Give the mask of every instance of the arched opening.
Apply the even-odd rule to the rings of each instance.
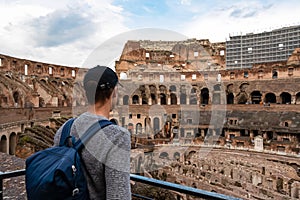
[[[137,123],[136,126],[136,134],[142,134],[142,124],[141,123]]]
[[[180,104],[185,105],[186,103],[186,99],[187,97],[185,93],[181,93],[180,96]]]
[[[153,123],[154,131],[155,134],[159,132],[160,128],[160,121],[158,117],[155,117],[154,119],[154,123],[153,121],[154,125]]]
[[[18,91],[16,91],[13,93],[13,97],[15,105],[18,106],[20,102],[20,95]]]
[[[113,118],[109,120],[111,121],[111,122],[117,125],[118,125],[118,120],[114,118]]]
[[[253,104],[259,104],[261,102],[261,98],[262,94],[261,95],[260,91],[253,91],[251,94],[251,100]]]
[[[196,94],[192,94],[190,97],[190,105],[197,105],[197,95]]]
[[[190,99],[190,103],[189,101],[190,105],[197,105],[197,90],[194,86],[191,90]]]
[[[52,83],[52,84],[56,86],[58,85],[57,81],[54,80],[50,82]]]
[[[128,126],[128,130],[130,133],[131,135],[133,133],[134,129],[134,127],[132,123],[129,123]]]
[[[213,93],[213,99],[212,100],[213,104],[220,104],[221,101],[220,100],[221,96],[219,92],[215,93]]]
[[[191,90],[191,94],[196,94],[197,93],[197,89],[193,87]]]
[[[175,160],[179,161],[180,157],[180,153],[179,152],[175,152],[173,157],[174,157]]]
[[[282,101],[282,104],[290,104],[291,102],[291,95],[287,92],[282,92],[280,96]]]
[[[145,132],[147,135],[148,131],[150,131],[151,125],[151,119],[147,116],[144,120],[144,121]]]
[[[166,95],[162,93],[160,95],[160,104],[162,105],[166,105],[167,104]]]
[[[9,143],[9,154],[11,155],[15,155],[15,152],[17,140],[17,136],[15,132],[11,133],[9,141],[10,145]]]
[[[296,95],[296,99],[295,104],[300,104],[300,93],[299,91]]]
[[[177,105],[177,98],[176,94],[172,93],[171,92],[170,98],[171,96],[171,105]]]
[[[159,156],[159,158],[164,158],[164,159],[169,157],[168,153],[166,152],[162,152]]]
[[[208,104],[209,100],[209,92],[208,88],[203,88],[201,91],[201,104]]]
[[[157,88],[153,85],[150,85],[149,87],[150,93],[152,104],[152,105],[157,104],[156,89]]]
[[[146,94],[144,92],[142,95],[142,105],[148,105],[148,98]]]
[[[276,103],[276,95],[273,93],[267,93],[265,97],[265,101],[263,102],[268,103]]]
[[[1,138],[0,145],[0,152],[7,153],[7,139],[5,135],[4,134]]]
[[[229,93],[228,95],[227,93],[227,104],[234,104],[234,97],[233,93]]]
[[[124,96],[123,97],[123,105],[128,105],[129,103],[129,97],[130,96],[126,95]]]
[[[214,91],[221,91],[221,88],[219,84],[215,85],[214,86]]]
[[[193,150],[189,152],[186,156],[186,160],[190,160],[196,153],[197,152]]]
[[[176,86],[175,85],[171,85],[170,88],[170,92],[176,92]]]
[[[152,105],[153,104],[157,104],[156,94],[155,96],[155,94],[151,94]]]
[[[278,78],[278,74],[277,70],[273,70],[272,73],[272,77],[273,79],[277,79]]]
[[[139,96],[138,95],[134,95],[132,98],[132,104],[139,104]]]

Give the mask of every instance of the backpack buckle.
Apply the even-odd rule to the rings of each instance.
[[[79,189],[77,188],[75,188],[72,192],[72,196],[74,196],[79,193]]]

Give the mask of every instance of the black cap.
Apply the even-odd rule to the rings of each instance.
[[[90,69],[89,69],[85,75],[83,82],[84,86],[87,85],[92,82],[96,84],[98,89],[103,90],[107,89],[114,88],[118,82],[118,77],[116,73],[110,68],[105,66],[100,66],[98,65],[94,67]]]

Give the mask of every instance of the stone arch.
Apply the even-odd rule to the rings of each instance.
[[[174,126],[173,131],[173,138],[178,139],[179,138],[179,134],[178,133],[179,127],[178,126]]]
[[[171,85],[169,91],[172,92],[176,92],[176,86],[175,85]]]
[[[282,105],[283,104],[290,104],[291,102],[291,94],[287,92],[282,92],[280,95]]]
[[[213,86],[215,92],[216,91],[221,91],[221,85],[219,84],[217,84]]]
[[[160,152],[159,158],[165,158],[163,159],[168,158],[169,158],[169,154],[166,152],[162,152],[161,154]]]
[[[127,95],[123,96],[123,105],[129,105],[129,97],[130,96]]]
[[[208,88],[203,88],[201,91],[201,104],[208,104],[209,102],[209,92]]]
[[[253,91],[251,94],[251,99],[252,103],[257,104],[259,104],[261,101],[262,93],[261,95],[260,91]]]
[[[299,91],[296,95],[295,105],[296,104],[300,104],[300,93]]]
[[[196,151],[193,150],[189,152],[186,156],[186,160],[190,160],[194,155],[195,153],[196,155]]]
[[[130,133],[132,134],[134,131],[134,127],[132,123],[129,123],[128,126],[128,128],[127,128]]]
[[[160,104],[162,105],[166,105],[167,103],[167,101],[166,94],[162,93],[160,93]]]
[[[149,100],[148,95],[147,89],[145,85],[140,85],[139,88],[139,92],[141,96],[142,104],[143,105],[148,105],[148,98]]]
[[[154,132],[155,134],[159,132],[160,128],[160,119],[157,117],[155,117],[153,121]]]
[[[190,96],[190,103],[189,101],[190,105],[197,105],[197,88],[196,87],[192,87],[191,89]]]
[[[0,152],[7,153],[7,137],[4,135],[1,136],[0,145]]]
[[[227,94],[227,104],[234,104],[234,94],[230,92],[230,93]]]
[[[175,93],[171,93],[170,97],[171,99],[171,105],[177,105],[177,97]]]
[[[151,118],[147,116],[146,118],[145,116],[144,122],[145,132],[147,133],[149,129],[150,131],[151,127]]]
[[[17,142],[17,136],[15,132],[13,132],[10,134],[9,141],[9,154],[11,155],[15,155],[15,153]]]
[[[149,85],[150,97],[151,97],[152,105],[157,104],[157,89],[155,85]]]
[[[180,158],[180,153],[179,152],[175,152],[173,156],[175,160],[179,160]]]
[[[13,98],[15,106],[22,106],[22,104],[21,95],[19,91],[14,91],[13,94]]]
[[[41,80],[40,78],[40,82],[45,83],[43,84],[47,84],[47,81],[46,80],[42,78]]]
[[[180,96],[180,104],[185,105],[186,104],[187,96],[185,93],[181,93]]]
[[[245,82],[241,84],[239,88],[241,92],[245,92],[248,87],[249,87],[249,83]]]
[[[191,90],[191,94],[196,94],[197,92],[197,88],[196,87],[192,87]]]
[[[58,86],[58,82],[56,80],[52,80],[51,82],[54,86]]]
[[[273,69],[272,72],[272,79],[277,79],[278,77],[278,73],[277,69]]]
[[[136,134],[142,134],[142,124],[141,123],[137,123],[136,126]]]
[[[136,104],[139,105],[139,96],[137,95],[133,95],[132,100],[132,104]]]
[[[111,119],[110,120],[110,121],[117,125],[118,125],[118,120],[114,118],[113,118]]]
[[[265,95],[265,99],[264,102],[267,103],[276,103],[276,95],[273,93],[268,93]]]

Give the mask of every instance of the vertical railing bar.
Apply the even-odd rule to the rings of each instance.
[[[0,200],[3,200],[3,179],[1,175],[0,178]],[[0,171],[0,175],[4,173]]]

